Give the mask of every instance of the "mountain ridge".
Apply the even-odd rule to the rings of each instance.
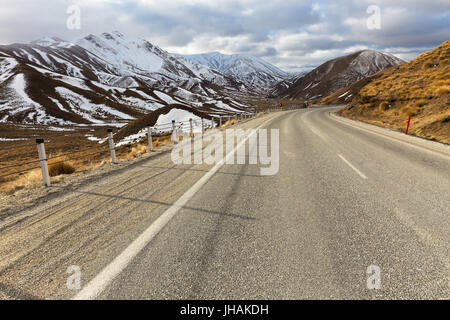
[[[354,82],[358,81],[387,68],[404,63],[404,61],[394,56],[386,54],[373,50],[363,50],[344,56],[332,59],[322,64],[318,67],[304,75],[298,78],[289,85],[282,82],[274,86],[270,93],[271,97],[308,100],[314,101],[329,95],[339,89],[347,86]]]
[[[247,53],[237,54],[224,54],[216,51],[206,53],[186,55],[176,54],[188,60],[189,60],[209,67],[231,76],[239,80],[247,83],[255,87],[270,87],[276,83],[287,79],[291,77],[291,74],[282,70],[262,59]]]
[[[131,120],[168,104],[178,104],[215,113],[240,112],[247,107],[235,101],[232,97],[248,93],[248,87],[243,83],[204,66],[185,61],[142,39],[127,37],[120,33],[114,32],[98,36],[90,35],[72,44],[61,39],[48,37],[26,44],[0,45],[0,120],[26,123],[49,124],[82,123],[102,123],[106,121]]]

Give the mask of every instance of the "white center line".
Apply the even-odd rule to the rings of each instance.
[[[347,160],[341,155],[339,154],[337,155],[349,166],[356,172],[364,179],[368,179],[367,176],[366,176],[360,171],[355,167]]]
[[[212,177],[230,157],[234,156],[234,154],[249,138],[253,134],[267,123],[274,119],[268,119],[258,127],[235,147],[229,154],[212,168],[189,189],[169,208],[136,239],[95,277],[78,293],[71,300],[87,300],[94,299],[106,289],[106,288],[128,265],[167,224],[177,213]]]

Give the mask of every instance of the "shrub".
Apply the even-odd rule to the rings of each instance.
[[[446,85],[443,86],[439,87],[435,90],[435,93],[438,95],[442,95],[450,93],[450,86]]]
[[[426,70],[431,68],[434,67],[434,63],[430,61],[427,61],[427,62],[423,64],[422,69]]]
[[[417,107],[411,104],[409,104],[401,109],[401,112],[406,115],[410,116],[414,116],[418,113],[420,112],[420,108]]]
[[[71,174],[75,172],[75,168],[71,163],[67,162],[61,162],[50,166],[49,169],[49,175],[52,177],[65,174]]]
[[[381,102],[379,106],[379,110],[381,111],[385,111],[389,109],[389,104],[386,102]]]
[[[440,119],[440,123],[445,123],[450,122],[450,115],[446,115],[444,116]]]
[[[416,102],[415,106],[420,107],[418,108],[425,106],[427,102],[424,100],[420,100]]]

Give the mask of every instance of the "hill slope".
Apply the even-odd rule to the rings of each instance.
[[[347,56],[336,58],[325,63],[303,76],[297,79],[290,85],[275,86],[270,95],[284,98],[308,100],[316,100],[326,96],[339,89],[347,86],[354,82],[362,79],[384,69],[404,63],[404,61],[393,56],[370,50],[363,50]]]
[[[224,74],[231,76],[254,87],[268,87],[273,85],[278,82],[289,78],[291,75],[281,70],[275,66],[257,57],[247,54],[236,54],[228,55],[217,52],[210,52],[210,53],[187,55],[180,55],[186,59],[219,71]]]
[[[396,129],[404,130],[409,116],[413,116],[409,133],[450,144],[450,41],[447,41],[435,49],[422,55],[408,63],[383,71],[376,75],[361,88],[342,113],[348,117]]]
[[[230,97],[248,93],[246,86],[232,78],[205,66],[193,63],[172,55],[144,40],[125,36],[117,31],[96,36],[91,35],[80,40],[75,44],[55,38],[46,38],[27,44],[16,44],[0,47],[0,122],[17,122],[33,124],[64,124],[95,123],[100,124],[108,122],[129,121],[166,105],[179,104],[192,108],[201,109],[206,112],[218,113],[235,112],[247,108]]]

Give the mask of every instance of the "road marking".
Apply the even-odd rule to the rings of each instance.
[[[267,123],[274,118],[267,120],[259,126],[243,140],[229,153],[219,162],[212,168],[189,189],[185,193],[136,239],[121,253],[96,276],[77,294],[71,300],[86,300],[95,299],[129,264],[167,224],[186,203],[202,188],[222,166],[230,157],[234,156],[235,152],[254,134]]]
[[[355,167],[347,160],[341,155],[339,154],[337,155],[348,165],[364,179],[368,179],[364,174]]]
[[[340,118],[332,113],[328,113],[329,117],[334,119],[334,120],[350,127],[376,135],[397,142],[399,142],[410,147],[418,149],[422,151],[426,151],[435,155],[437,154],[441,156],[449,157],[450,154],[444,151],[434,149],[428,146],[422,145],[425,143],[429,144],[433,143],[442,148],[446,146],[440,143],[429,140],[424,140],[419,137],[400,135],[402,136],[390,136],[393,135],[401,134],[400,133],[391,129],[383,127],[379,127],[375,125],[368,123],[348,118]],[[386,132],[377,132],[384,130]],[[411,140],[415,140],[419,140],[416,142]],[[408,139],[409,141],[404,140]],[[421,142],[419,145],[419,141]]]

